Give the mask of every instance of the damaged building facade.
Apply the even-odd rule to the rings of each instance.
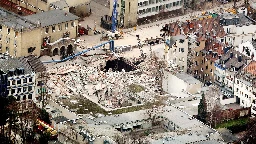
[[[187,72],[187,65],[188,47],[188,39],[183,35],[179,35],[177,36],[173,36],[168,38],[165,44],[165,59],[169,64],[170,67],[176,68],[180,71]]]
[[[6,76],[5,79],[6,77],[7,86],[5,90],[1,90],[6,92],[6,96],[13,96],[18,100],[16,101],[22,102],[26,101],[26,103],[22,106],[27,107],[33,106],[32,105],[32,100],[35,98],[34,95],[36,76],[35,72],[30,68],[32,67],[28,67],[18,59],[16,58],[11,58],[10,56],[6,55],[0,55],[1,56],[0,63],[0,72],[2,76]]]
[[[62,10],[54,10],[23,17],[17,15],[9,12],[3,9],[1,9],[0,17],[5,20],[0,22],[0,39],[1,37],[0,46],[0,53],[8,53],[12,56],[17,57],[32,55],[40,56],[41,55],[59,55],[65,53],[73,53],[76,47],[73,39],[77,37],[77,33],[78,17],[70,13],[68,13]],[[58,16],[58,19],[54,18]]]

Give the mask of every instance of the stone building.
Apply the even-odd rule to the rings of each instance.
[[[10,12],[3,9],[1,9],[0,18],[4,21],[0,21],[0,53],[4,53],[8,52],[11,56],[18,57],[33,55],[39,56],[42,55],[55,55],[67,53],[68,54],[73,52],[75,48],[74,40],[77,36],[77,29],[78,21],[79,17],[61,10],[54,10],[27,16],[23,17]],[[58,17],[58,19],[55,18]]]

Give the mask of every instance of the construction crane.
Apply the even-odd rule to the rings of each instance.
[[[117,0],[114,0],[113,5],[112,18],[112,29],[111,27],[112,33],[115,33],[116,32],[117,20],[117,15],[118,13],[116,7],[117,9]]]

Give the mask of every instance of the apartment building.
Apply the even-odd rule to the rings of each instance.
[[[234,90],[234,94],[237,98],[238,103],[243,107],[251,107],[256,98],[255,97],[255,89],[254,91],[256,84],[255,86],[255,81],[256,77],[253,74],[253,72],[246,72],[246,71],[237,75],[237,77],[235,79]]]
[[[31,56],[21,57],[20,56],[19,61],[25,65],[26,67],[30,67],[31,68],[34,73],[35,71],[36,76],[35,85],[35,90],[34,88],[35,94],[34,92],[35,99],[41,99],[41,97],[40,97],[42,93],[46,93],[47,91],[46,85],[45,85],[44,81],[46,81],[47,77],[46,68],[40,60],[40,59],[33,55],[29,55]]]
[[[13,3],[18,6],[16,7],[21,7],[29,10],[33,12],[38,13],[47,11],[57,9],[65,10],[66,12],[70,12],[78,16],[84,16],[89,14],[90,12],[90,1],[92,0],[2,0],[4,1],[8,1]]]
[[[235,47],[242,43],[246,42],[247,41],[252,41],[252,39],[255,39],[256,26],[254,24],[252,20],[243,13],[235,14],[228,13],[224,13],[223,15],[222,13],[220,20],[220,24],[223,25],[224,31],[225,29],[226,36],[220,39],[221,42],[226,43]]]
[[[118,0],[117,8],[118,16],[118,21],[125,27],[129,27],[134,26],[136,25],[138,20],[143,19],[151,19],[153,15],[156,18],[159,14],[177,10],[178,9],[182,9],[184,4],[184,0]],[[111,17],[113,9],[113,4],[114,0],[110,0],[110,10],[109,14]]]
[[[7,77],[7,87],[6,92],[7,96],[13,96],[18,100],[16,101],[23,102],[25,102],[23,101],[29,102],[24,105],[22,106],[27,107],[32,106],[32,101],[35,97],[34,98],[35,80],[36,76],[35,72],[32,71],[30,67],[27,67],[16,58],[12,58],[9,56],[1,56],[0,63],[0,72],[1,72],[3,76],[4,73]]]
[[[252,61],[247,65],[249,66],[245,67],[244,71],[247,73],[251,74],[253,76],[249,78],[249,81],[252,85],[251,86],[247,88],[246,86],[245,88],[246,92],[243,93],[248,93],[247,95],[244,96],[249,100],[247,101],[251,102],[251,111],[252,115],[256,116],[256,92],[255,85],[256,65],[256,61]],[[245,90],[241,88],[243,87],[241,87],[240,91],[241,90]],[[251,101],[250,99],[251,96]],[[247,97],[248,94],[248,98]],[[238,90],[239,92],[239,89]],[[249,92],[248,91],[249,89]]]
[[[169,35],[174,36],[182,34],[183,35],[190,37],[189,43],[188,60],[188,72],[203,82],[207,84],[212,84],[214,81],[214,75],[213,73],[215,69],[214,63],[223,53],[223,48],[225,45],[218,41],[219,38],[223,38],[225,36],[225,32],[223,28],[219,23],[220,18],[209,18],[195,19],[190,21],[182,22],[174,22],[169,25]]]
[[[215,65],[214,78],[215,79],[214,83],[220,87],[223,95],[221,99],[220,100],[223,105],[238,102],[237,99],[234,95],[234,90],[235,78],[238,72],[239,74],[243,69],[250,61],[250,59],[237,51],[234,50],[233,47],[229,47],[231,48],[225,48],[225,54],[219,59],[215,61]]]
[[[256,55],[256,49],[255,51],[256,43],[256,39],[252,39],[251,41],[247,41],[243,43],[242,43],[235,49],[244,55],[252,59],[252,60],[256,60],[255,53]]]
[[[183,35],[179,35],[177,36],[173,36],[168,38],[165,44],[165,58],[169,65],[173,67],[178,68],[179,71],[187,72],[187,65],[188,47],[188,39]]]
[[[77,34],[78,17],[70,13],[68,13],[62,10],[54,10],[23,17],[20,16],[0,8],[1,12],[0,17],[3,21],[0,22],[0,53],[4,53],[8,52],[11,56],[18,57],[26,56],[30,55],[34,55],[38,56],[47,54],[48,55],[55,55],[60,54],[61,48],[62,46],[62,55],[65,49],[65,53],[72,53],[75,48],[74,41],[72,39],[76,38]],[[58,17],[58,19],[55,18]]]

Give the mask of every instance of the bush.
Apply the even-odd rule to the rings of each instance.
[[[249,119],[248,117],[245,117],[237,119],[233,120],[230,120],[228,121],[217,125],[216,128],[226,128],[232,131],[232,133],[237,133],[243,131],[245,131],[246,130]]]

